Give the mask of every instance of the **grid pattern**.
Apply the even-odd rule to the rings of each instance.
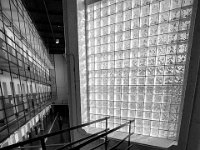
[[[89,120],[95,120],[107,114],[112,117],[109,122],[109,127],[114,127],[124,122],[124,119],[131,119],[135,118],[135,123],[133,127],[135,133],[139,134],[176,140],[178,136],[177,132],[181,117],[181,110],[182,93],[184,82],[185,66],[187,61],[189,32],[191,20],[193,0],[104,0],[87,5],[86,16],[86,41],[87,47],[86,51],[81,51],[81,56],[84,55],[86,59],[80,59],[80,64],[87,64],[83,70],[87,70],[87,79],[86,83],[88,88],[86,93],[81,93],[86,95],[88,103]],[[98,123],[95,127],[104,128],[104,124]],[[128,128],[124,128],[120,131],[128,132]]]
[[[46,50],[40,38],[25,9],[20,0],[0,0],[0,49],[0,93],[0,143],[11,135],[35,116],[47,106],[51,103],[51,79],[53,82],[54,79],[50,72],[50,69],[53,69]]]

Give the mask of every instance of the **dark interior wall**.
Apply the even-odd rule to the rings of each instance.
[[[198,76],[198,80],[196,88],[195,98],[193,111],[192,113],[192,117],[190,125],[189,138],[187,148],[187,150],[200,150],[200,72],[199,70]]]

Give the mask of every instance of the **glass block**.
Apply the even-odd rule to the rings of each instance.
[[[108,11],[109,16],[110,15],[115,13],[116,11],[116,5],[114,4],[112,5],[110,5]]]
[[[161,111],[164,112],[169,112],[170,110],[170,104],[168,103],[163,103],[161,106]]]
[[[138,95],[137,101],[140,102],[144,102],[145,97],[143,96],[145,95],[138,94],[137,97]]]
[[[149,37],[149,43],[148,41],[149,46],[156,46],[157,44],[157,36],[151,36],[153,37]]]
[[[137,78],[133,78],[133,77],[129,79],[129,84],[132,85],[137,85]]]
[[[180,8],[182,3],[182,0],[171,0],[171,9]]]
[[[123,3],[122,2],[120,3],[116,3],[116,12],[120,12],[123,11]]]
[[[152,103],[144,103],[144,110],[147,111],[151,111],[152,109]]]
[[[147,65],[150,66],[155,66],[156,64],[156,57],[151,57],[147,59]]]
[[[151,125],[151,121],[149,120],[143,120],[143,127],[150,127]]]
[[[145,67],[147,63],[147,59],[145,58],[141,58],[140,60],[139,58],[139,62],[138,66],[141,67]]]
[[[170,19],[171,21],[178,20],[180,19],[180,15],[181,15],[180,9],[176,9],[171,11],[170,12]]]
[[[128,10],[124,12],[124,21],[127,21],[131,19],[132,17],[132,10]]]
[[[190,20],[183,20],[185,21],[180,21],[179,30],[188,30],[190,27]]]
[[[151,131],[150,127],[144,127],[143,130],[143,135],[148,135],[149,136]]]
[[[155,47],[149,47],[148,50],[148,56],[156,56],[157,50],[157,48]]]
[[[168,10],[167,12],[161,13],[159,16],[159,23],[162,23],[170,21],[169,20],[170,12]]]
[[[108,28],[108,33],[113,34],[111,33],[115,33],[115,25],[110,25]]]
[[[189,35],[187,31],[185,32],[180,32],[178,35],[178,40],[183,42],[187,40]]]
[[[177,124],[175,123],[169,123],[168,129],[171,131],[176,131],[177,129]]]
[[[181,9],[181,18],[186,18],[191,17],[192,13],[192,8],[190,7],[188,8]]]
[[[184,54],[180,54],[176,56],[176,63],[179,64],[185,64],[186,62],[186,55]]]
[[[127,21],[124,23],[124,30],[130,30],[131,28],[131,20]]]
[[[152,26],[150,26],[149,29],[149,36],[157,35],[158,33],[158,26],[156,25]]]
[[[123,18],[123,13],[119,13],[117,14],[116,15],[116,23],[122,22],[124,17]]]
[[[174,43],[176,43],[178,39],[178,34],[176,33],[172,33],[168,35],[168,42],[169,44]]]
[[[143,118],[143,111],[138,111],[140,110],[136,111],[136,118]]]
[[[129,59],[130,57],[130,51],[128,50],[126,51],[124,51],[123,54],[123,59]]]
[[[158,34],[161,34],[168,33],[168,30],[169,24],[167,23],[163,24],[160,24],[158,27]]]
[[[121,110],[119,109],[114,109],[114,116],[117,116],[118,118],[119,114],[121,114]]]
[[[152,110],[154,112],[159,112],[161,107],[161,104],[159,103],[153,103]]]
[[[145,111],[144,114],[144,119],[151,119],[151,111],[149,112]]]
[[[151,94],[146,94],[145,98],[145,102],[152,102],[153,100],[153,95]]]
[[[154,25],[159,23],[159,15],[157,14],[153,14],[155,15],[151,15],[149,18],[149,25]]]
[[[183,65],[176,65],[175,68],[175,74],[178,75],[183,75],[185,71],[185,66]]]
[[[162,85],[163,83],[163,76],[156,76],[155,79],[155,85]]]
[[[98,9],[94,11],[94,19],[100,18],[101,17],[101,13],[100,9]]]
[[[186,53],[188,48],[188,44],[186,43],[183,43],[179,44],[177,49],[177,53]]]
[[[177,84],[183,84],[184,77],[180,75],[181,76],[175,76],[174,82]]]
[[[144,67],[140,67],[138,70],[138,75],[141,76],[145,76],[146,74],[146,68]]]
[[[140,47],[139,53],[139,57],[143,59],[142,57],[147,57],[148,48],[146,47],[142,47],[141,49]]]
[[[127,117],[128,115],[128,110],[126,110],[122,109],[121,112],[121,117]]]
[[[140,29],[140,37],[147,37],[148,35],[148,28],[144,28]]]
[[[101,17],[109,16],[108,15],[108,8],[106,7],[104,8],[102,8],[101,11]]]
[[[115,28],[115,32],[119,32],[123,31],[123,23],[119,23],[117,24],[116,24]]]
[[[130,54],[130,58],[137,58],[138,56],[138,49],[133,49]]]
[[[146,94],[153,94],[154,92],[154,86],[144,86],[146,87],[145,90]]]
[[[174,66],[165,66],[165,73],[163,74],[168,75],[173,75],[174,73]]]
[[[114,114],[114,109],[113,108],[109,108],[108,110],[108,114],[111,116],[115,115]]]
[[[170,108],[170,112],[173,113],[179,113],[180,110],[180,106],[178,105],[171,105]]]
[[[124,10],[127,10],[132,8],[132,0],[128,0],[124,1]]]
[[[163,130],[159,130],[159,134],[158,137],[165,138],[169,137],[168,136],[168,131]]]
[[[157,137],[158,135],[158,129],[151,129],[151,131],[150,136]]]
[[[142,6],[141,9],[141,15],[140,13],[141,17],[148,16],[150,11],[150,6],[148,5],[144,5],[146,6]]]
[[[145,77],[139,77],[138,80],[138,85],[144,85],[145,83]],[[147,82],[147,84],[148,84],[148,83]]]
[[[141,6],[150,4],[150,1],[152,0],[141,0]]]
[[[110,86],[109,91],[110,93],[108,95],[108,100],[113,100],[114,99],[114,95],[113,94],[114,91]]]
[[[131,25],[131,29],[134,29],[139,27],[140,25],[140,19],[138,18],[134,19],[132,19]]]
[[[129,76],[129,68],[125,68],[124,70],[123,68],[122,76],[128,78]],[[129,60],[128,61],[129,63]],[[128,65],[128,67],[129,67],[129,66]]]
[[[183,6],[188,6],[193,4],[193,0],[183,0],[182,5]]]
[[[138,110],[142,111],[144,108],[144,103],[142,102],[137,102],[136,105],[136,110]]]
[[[141,0],[136,0],[132,1],[133,5],[132,3],[133,8],[138,7],[141,5]]]
[[[151,76],[155,75],[155,68],[153,67],[149,67],[145,70],[147,71],[146,74],[147,76]]]
[[[129,108],[132,110],[136,110],[136,103],[132,102],[130,103],[129,104]],[[132,100],[131,99],[131,101],[132,101]]]
[[[178,45],[174,44],[172,45],[168,45],[167,47],[166,54],[176,54],[177,46]]]
[[[114,107],[117,108],[121,108],[121,102],[116,101],[115,103],[114,101]]]
[[[179,118],[178,114],[174,114],[170,113],[169,117],[169,121],[172,122],[177,122],[178,120],[178,116]]]
[[[159,127],[159,121],[151,121],[151,128],[156,129],[160,128]]]
[[[100,8],[101,4],[100,2],[96,2],[98,3],[94,3],[94,10],[96,10]]]
[[[171,65],[175,64],[175,59],[175,55],[166,55],[166,60],[165,64],[167,65]],[[180,62],[181,61],[176,60],[176,61]],[[178,58],[179,57],[176,57],[177,60]]]
[[[154,77],[147,77],[146,80],[146,85],[154,85]]]
[[[122,102],[122,108],[124,109],[128,109],[128,102]]]
[[[167,44],[168,38],[168,34],[162,34],[164,35],[160,35],[158,36],[158,40],[157,44],[160,45]]]
[[[164,84],[173,84],[174,82],[174,76],[165,76],[164,79]]]
[[[150,4],[150,12],[151,16],[153,14],[159,13],[159,9],[160,9],[159,5],[159,1],[158,3],[154,3]]]
[[[141,43],[139,43],[140,47],[147,47],[148,45],[148,38],[140,38],[139,42]]]
[[[160,12],[163,12],[171,10],[170,9],[170,1],[172,0],[164,0],[160,2]]]
[[[149,17],[147,16],[148,17],[144,17],[140,18],[140,27],[145,27],[149,26]]]
[[[132,9],[132,18],[139,18],[140,16],[140,8],[136,8]]]
[[[143,132],[143,128],[141,127],[135,127],[135,133],[138,134],[142,134]]]
[[[117,1],[113,0],[108,0],[108,5],[111,5],[115,3]]]
[[[123,50],[127,50],[131,48],[131,40],[126,40],[128,41],[124,41],[123,44]],[[130,36],[130,35],[131,34],[127,35]]]

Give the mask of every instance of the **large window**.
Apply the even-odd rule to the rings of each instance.
[[[119,125],[125,121],[122,119],[136,119],[133,127],[135,134],[138,134],[175,140],[178,138],[178,132],[180,125],[184,92],[186,66],[189,61],[188,54],[188,46],[193,0],[105,0],[92,3],[86,3],[86,10],[83,9],[78,12],[79,26],[79,48],[81,84],[82,116],[83,121],[95,120],[106,115],[112,116],[109,120],[109,127],[114,127]],[[97,123],[95,127],[100,128],[104,128],[103,124]],[[121,132],[128,132],[128,128],[124,128]],[[84,41],[86,44],[84,48]]]

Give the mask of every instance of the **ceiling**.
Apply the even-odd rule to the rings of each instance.
[[[62,0],[22,0],[22,1],[28,12],[40,35],[44,42],[44,43],[49,51],[50,54],[63,54],[64,52],[65,47],[64,38],[64,32],[63,15],[62,4]],[[56,44],[56,39],[59,39],[59,44]]]

